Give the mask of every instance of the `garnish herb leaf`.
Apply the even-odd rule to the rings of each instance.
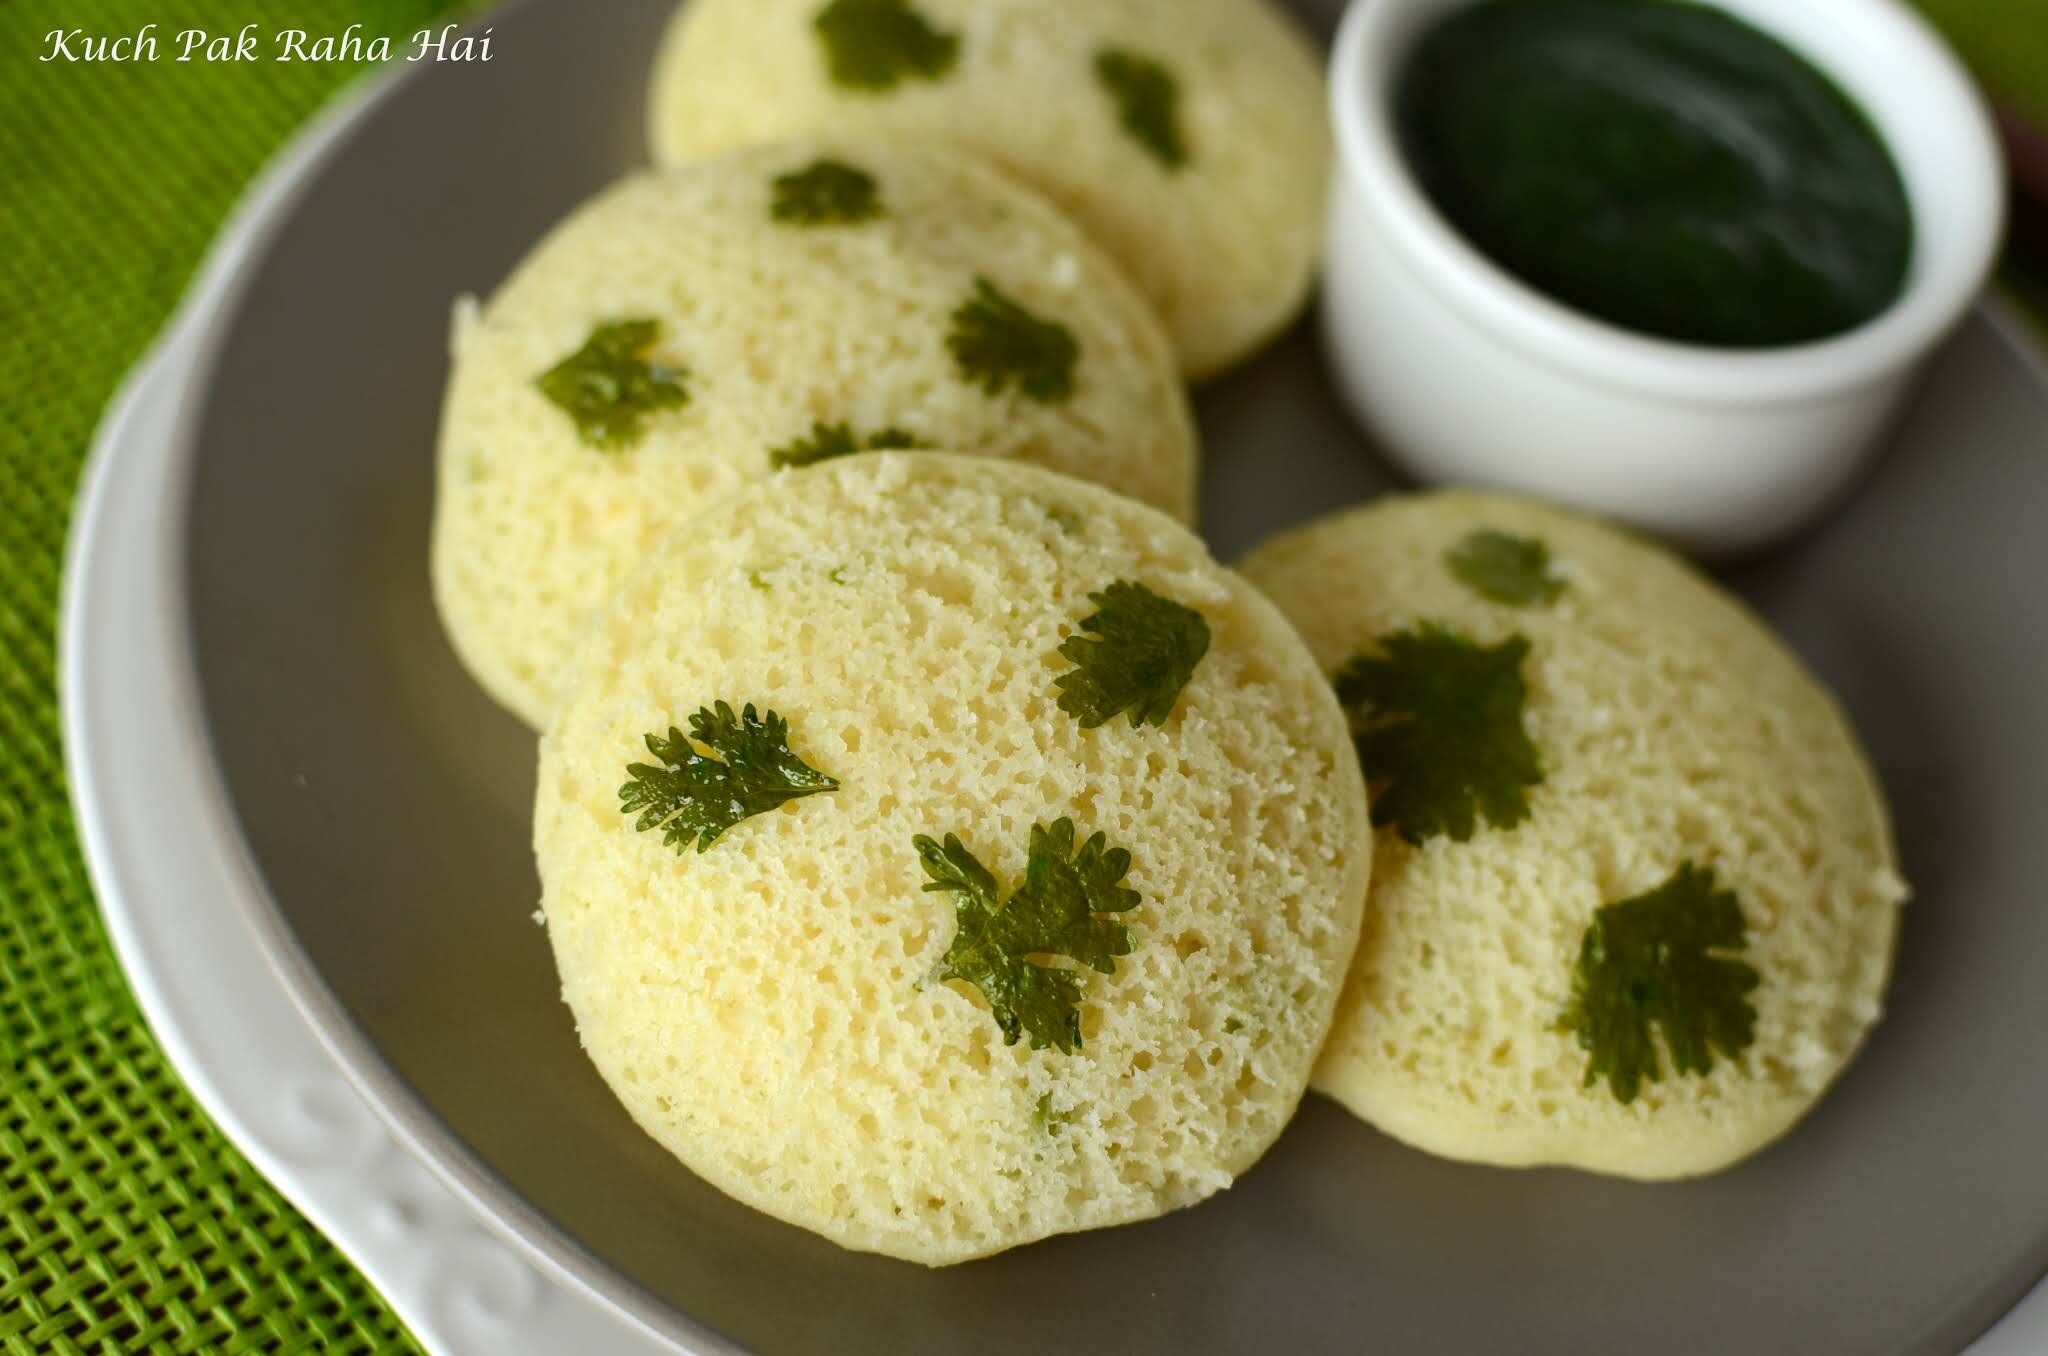
[[[977,278],[975,295],[954,311],[948,344],[963,378],[993,397],[1014,386],[1028,398],[1043,404],[1058,404],[1070,398],[1074,389],[1074,372],[1081,350],[1066,326],[1035,316],[983,278]]]
[[[1098,53],[1093,64],[1097,79],[1114,100],[1123,129],[1168,169],[1179,169],[1187,163],[1188,153],[1178,117],[1179,83],[1167,67],[1153,58],[1124,49],[1108,48]]]
[[[1139,893],[1120,884],[1132,860],[1126,850],[1110,847],[1100,831],[1075,848],[1076,826],[1065,816],[1052,824],[1032,827],[1025,882],[1001,905],[995,879],[954,835],[948,834],[943,845],[921,834],[913,840],[930,881],[923,888],[954,895],[958,930],[935,975],[939,981],[960,980],[981,990],[1008,1045],[1028,1033],[1033,1050],[1052,1046],[1067,1054],[1081,1048],[1080,1007],[1083,977],[1079,972],[1038,963],[1032,956],[1066,956],[1105,975],[1115,973],[1115,958],[1132,952],[1134,936],[1122,923],[1097,915],[1127,912],[1142,902]]]
[[[935,28],[905,0],[834,0],[818,13],[813,24],[823,43],[830,78],[841,87],[870,92],[890,91],[905,79],[939,80],[949,73],[958,59],[958,35]]]
[[[787,801],[838,789],[839,782],[806,763],[788,747],[788,723],[773,710],[759,716],[751,703],[737,717],[728,703],[721,701],[691,717],[689,738],[672,726],[665,738],[649,733],[645,742],[659,764],[630,764],[629,779],[619,790],[621,813],[639,816],[634,828],[641,832],[663,830],[663,843],[684,854],[693,840],[701,854],[725,831],[745,819],[774,809]]]
[[[1713,1069],[1713,1050],[1733,1060],[1752,1042],[1756,1013],[1746,996],[1761,982],[1758,972],[1746,963],[1713,953],[1746,946],[1746,925],[1734,892],[1717,888],[1713,872],[1686,862],[1663,884],[1649,892],[1599,909],[1585,932],[1573,978],[1573,996],[1559,1026],[1573,1032],[1589,1057],[1585,1086],[1605,1078],[1614,1097],[1624,1105],[1634,1101],[1643,1082],[1662,1077],[1651,1026],[1661,1030],[1675,1072],[1705,1075]]]
[[[773,197],[770,214],[775,221],[789,225],[810,226],[856,224],[882,216],[877,182],[871,175],[849,164],[828,158],[818,160],[807,168],[778,176],[772,181]]]
[[[1200,613],[1132,581],[1119,581],[1089,598],[1098,610],[1080,622],[1082,632],[1065,640],[1057,652],[1077,667],[1055,679],[1060,709],[1076,717],[1083,728],[1097,727],[1124,713],[1135,729],[1147,722],[1163,726],[1210,644],[1210,629]]]
[[[1363,728],[1355,737],[1361,764],[1374,788],[1374,822],[1393,825],[1404,840],[1416,845],[1439,833],[1461,842],[1471,839],[1481,817],[1497,828],[1509,828],[1529,816],[1527,790],[1543,781],[1542,762],[1522,723],[1527,692],[1521,669],[1530,642],[1519,635],[1492,647],[1483,647],[1442,626],[1429,625],[1381,637],[1379,655],[1355,658],[1336,676],[1337,695]]]
[[[535,383],[543,395],[571,416],[584,443],[606,450],[620,450],[640,440],[649,417],[658,410],[683,408],[688,402],[687,369],[659,364],[646,355],[662,336],[660,322],[650,319],[630,319],[599,324],[582,347],[542,374]]]
[[[1444,555],[1452,575],[1484,599],[1510,607],[1547,606],[1565,592],[1566,580],[1553,573],[1550,553],[1542,541],[1489,530],[1475,530]]]
[[[849,424],[814,421],[810,435],[769,451],[771,465],[777,468],[808,466],[817,462],[867,451],[912,449],[922,445],[915,436],[893,426],[863,437],[857,435]]]

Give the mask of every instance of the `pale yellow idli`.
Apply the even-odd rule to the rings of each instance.
[[[672,537],[635,573],[579,650],[572,690],[542,741],[535,837],[548,931],[585,1049],[638,1123],[693,1170],[742,1201],[848,1246],[932,1264],[957,1262],[1055,1233],[1143,1219],[1208,1197],[1252,1164],[1288,1123],[1322,1044],[1356,937],[1373,840],[1344,718],[1314,661],[1273,607],[1166,516],[1078,481],[1025,466],[928,453],[885,453],[821,466],[745,490]],[[1010,1045],[983,991],[940,973],[961,935],[954,896],[936,891],[914,840],[958,838],[1006,901],[1057,863],[1026,869],[1035,826],[1075,832],[1059,860],[1128,856],[1125,910],[1095,922],[1129,929],[1111,974],[1040,956],[1080,989],[1075,1050],[1026,1027]],[[720,702],[783,722],[789,753],[837,785],[736,823],[702,851],[674,849],[621,808],[629,764],[654,765],[645,742]],[[1211,642],[1169,708],[1087,727],[1060,705],[1095,597],[1131,583],[1199,615]]]
[[[440,449],[432,570],[442,615],[460,656],[492,695],[535,726],[546,720],[561,660],[591,611],[667,527],[726,493],[818,452],[913,444],[1026,461],[1102,481],[1183,518],[1193,512],[1194,429],[1165,334],[1117,268],[1055,209],[998,174],[946,153],[804,145],[759,148],[621,182],[578,211],[545,238],[482,310],[459,313]],[[604,345],[613,344],[639,387],[621,385]]]
[[[1563,1164],[1638,1178],[1672,1178],[1719,1169],[1775,1138],[1811,1107],[1878,1020],[1903,895],[1880,792],[1841,711],[1791,654],[1738,602],[1665,551],[1582,518],[1498,496],[1442,493],[1384,500],[1286,534],[1252,554],[1243,569],[1299,627],[1327,673],[1368,657],[1345,686],[1361,728],[1396,732],[1360,743],[1382,830],[1363,939],[1315,1086],[1393,1136],[1438,1154],[1499,1164]],[[1470,758],[1473,730],[1503,731],[1501,707],[1477,712],[1476,689],[1512,706],[1512,676],[1461,689],[1459,723],[1425,751],[1429,680],[1441,694],[1462,681],[1414,658],[1448,629],[1521,676],[1521,722],[1541,778],[1528,785],[1515,757]],[[1509,803],[1475,815],[1465,842],[1444,831],[1405,841],[1426,803],[1470,767],[1493,785],[1523,781],[1526,818]],[[1705,1027],[1705,1073],[1674,1067],[1673,1027],[1690,1048]],[[1576,1004],[1582,947],[1591,952],[1589,1003]],[[1437,638],[1386,643],[1398,632]]]
[[[1263,0],[693,0],[681,8],[660,52],[652,90],[649,130],[657,161],[673,162],[767,137],[827,133],[940,138],[986,157],[1044,190],[1110,250],[1164,316],[1186,371],[1198,379],[1239,362],[1281,330],[1304,302],[1318,256],[1330,148],[1319,59],[1288,16]]]

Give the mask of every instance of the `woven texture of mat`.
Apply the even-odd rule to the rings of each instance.
[[[207,243],[246,182],[299,123],[359,72],[347,65],[298,63],[176,64],[166,49],[155,63],[38,63],[52,29],[123,35],[155,21],[161,49],[182,29],[338,32],[359,21],[373,32],[409,33],[449,6],[425,0],[0,0],[0,1353],[126,1356],[131,1353],[409,1352],[418,1348],[360,1275],[211,1127],[156,1047],[110,953],[80,860],[65,797],[54,685],[55,609],[69,508],[91,432],[116,385],[171,313]]]
[[[64,534],[83,455],[106,400],[170,314],[211,236],[243,186],[295,127],[357,72],[347,66],[298,63],[37,63],[51,29],[121,35],[154,21],[163,47],[181,29],[337,32],[358,21],[370,32],[407,33],[449,10],[448,0],[0,0],[0,1355],[126,1356],[130,1353],[416,1351],[410,1337],[356,1272],[208,1124],[154,1043],[112,956],[90,894],[65,799],[54,680],[54,631]],[[2000,80],[2019,70],[2036,92],[2048,91],[2048,73],[2021,60],[2048,40],[2036,0],[1926,0]]]

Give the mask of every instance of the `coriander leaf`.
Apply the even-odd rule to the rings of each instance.
[[[782,447],[771,449],[769,454],[771,465],[778,468],[805,466],[821,461],[854,454],[862,450],[860,442],[849,425],[844,423],[831,424],[815,421],[809,439],[799,438]]]
[[[922,445],[914,435],[893,427],[860,438],[847,423],[827,424],[821,421],[814,421],[810,435],[769,451],[771,465],[778,468],[807,466],[821,461],[868,451],[911,449]]]
[[[771,217],[779,223],[803,226],[859,223],[879,217],[883,210],[879,199],[877,182],[871,175],[853,166],[830,159],[820,159],[805,169],[774,178]]]
[[[951,893],[956,901],[957,932],[936,973],[938,981],[961,980],[981,990],[1008,1045],[1028,1032],[1033,1050],[1052,1046],[1067,1054],[1081,1047],[1080,1010],[1083,978],[1078,972],[1035,963],[1030,956],[1064,955],[1107,975],[1115,972],[1115,957],[1130,954],[1135,941],[1125,925],[1096,915],[1127,912],[1141,903],[1139,893],[1120,884],[1131,863],[1127,850],[1106,847],[1106,836],[1098,831],[1075,851],[1075,825],[1064,816],[1049,826],[1033,825],[1024,883],[1000,906],[995,879],[951,833],[942,845],[921,834],[912,840],[930,880],[923,889]]]
[[[824,45],[830,79],[843,87],[871,92],[888,91],[908,77],[935,81],[945,76],[957,62],[959,42],[957,35],[935,28],[904,0],[834,0],[818,13],[813,24]]]
[[[1107,48],[1097,54],[1094,64],[1096,76],[1115,102],[1123,129],[1169,169],[1180,169],[1189,158],[1178,120],[1179,85],[1169,69],[1155,59],[1123,49]]]
[[[1210,644],[1210,629],[1200,613],[1132,581],[1119,581],[1089,598],[1098,610],[1080,622],[1081,629],[1097,638],[1075,634],[1064,641],[1057,652],[1077,667],[1055,679],[1060,709],[1076,717],[1083,728],[1096,728],[1124,712],[1134,729],[1148,722],[1163,726]]]
[[[1394,824],[1403,839],[1415,845],[1441,833],[1460,843],[1473,837],[1480,816],[1497,828],[1510,828],[1528,816],[1527,789],[1543,781],[1541,761],[1522,724],[1527,691],[1520,667],[1531,646],[1521,635],[1484,648],[1439,625],[1382,636],[1380,655],[1353,659],[1336,677],[1337,695],[1364,729],[1355,737],[1361,764],[1375,788],[1372,810],[1375,823]]]
[[[1062,403],[1072,395],[1080,347],[1064,325],[1037,317],[999,291],[987,278],[976,278],[976,295],[954,311],[948,344],[963,378],[994,397],[1014,385],[1028,398],[1043,404]]]
[[[1584,1083],[1590,1087],[1604,1076],[1614,1097],[1624,1105],[1634,1101],[1642,1083],[1662,1077],[1650,1026],[1661,1029],[1675,1073],[1709,1074],[1715,1048],[1732,1060],[1752,1042],[1756,1012],[1745,996],[1761,982],[1758,972],[1747,963],[1713,954],[1710,949],[1735,950],[1746,946],[1746,925],[1734,892],[1716,889],[1713,872],[1686,862],[1662,885],[1645,894],[1600,908],[1584,934],[1574,975],[1572,1000],[1558,1025],[1573,1032],[1590,1057]]]
[[[1476,530],[1444,554],[1448,569],[1461,583],[1488,600],[1510,607],[1545,605],[1555,601],[1566,589],[1566,581],[1552,572],[1551,555],[1543,542],[1490,530]]]
[[[760,717],[750,703],[739,716],[722,700],[712,709],[700,709],[691,719],[690,737],[671,726],[666,739],[648,733],[646,743],[660,765],[633,764],[628,767],[630,779],[619,790],[622,814],[640,814],[635,827],[640,833],[662,828],[664,844],[684,853],[694,838],[698,853],[705,852],[724,831],[745,819],[774,809],[787,801],[838,789],[839,782],[807,764],[788,747],[788,723],[773,710]]]
[[[596,327],[585,344],[539,377],[535,383],[543,395],[571,416],[584,443],[612,451],[631,446],[643,434],[648,416],[660,409],[679,409],[688,404],[687,369],[654,363],[645,354],[660,339],[661,323],[650,318],[607,322]]]

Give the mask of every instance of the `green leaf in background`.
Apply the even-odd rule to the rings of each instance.
[[[882,215],[877,181],[865,171],[839,160],[820,159],[804,169],[777,176],[772,182],[771,218],[779,223],[802,226],[859,224]]]
[[[1048,405],[1065,403],[1073,395],[1075,369],[1081,350],[1067,326],[1031,313],[985,278],[977,278],[975,295],[955,310],[947,343],[962,378],[994,397],[1013,387],[1029,400]]]
[[[1919,8],[1936,25],[1983,82],[1992,95],[2048,132],[2048,8],[2039,0],[1915,0]]]
[[[1445,554],[1446,565],[1458,580],[1480,596],[1504,606],[1523,607],[1549,605],[1563,593],[1567,581],[1554,573],[1548,548],[1541,540],[1481,529],[1469,534]]]
[[[856,434],[851,425],[843,422],[830,424],[814,420],[810,435],[769,451],[770,464],[776,468],[797,468],[866,451],[905,450],[918,448],[922,445],[915,435],[894,426],[863,436]]]
[[[649,418],[657,411],[682,408],[688,403],[687,370],[661,362],[650,353],[662,336],[659,321],[634,318],[595,326],[585,344],[535,379],[540,392],[572,419],[583,442],[597,448],[615,452],[639,442]]]
[[[1188,155],[1179,120],[1179,85],[1166,65],[1142,54],[1114,48],[1099,52],[1093,65],[1098,80],[1114,101],[1122,127],[1165,167],[1178,170],[1187,163]]]
[[[850,89],[869,92],[887,92],[906,79],[939,80],[951,71],[958,57],[958,35],[936,28],[905,0],[833,0],[818,13],[813,24],[824,46],[828,72],[833,82]]]

